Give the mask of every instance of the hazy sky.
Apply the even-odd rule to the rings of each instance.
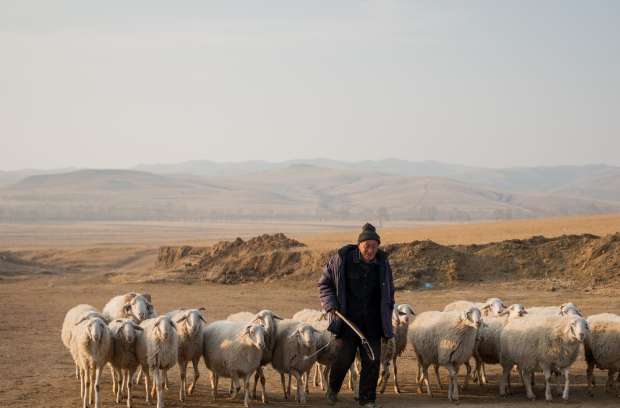
[[[390,1],[289,1],[102,1],[0,0],[0,169],[65,167],[128,167],[139,163],[172,162],[200,159],[221,161],[270,160],[322,157],[346,160],[377,159],[392,157],[413,160],[433,160],[494,167],[567,164],[604,163],[620,165],[620,1]]]

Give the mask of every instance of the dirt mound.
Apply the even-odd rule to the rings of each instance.
[[[620,233],[601,237],[589,234],[579,235],[568,235],[552,238],[537,236],[523,240],[510,240],[481,245],[453,246],[444,246],[431,241],[414,241],[410,243],[394,244],[385,247],[394,271],[395,284],[397,288],[415,288],[429,285],[447,287],[462,282],[499,281],[527,279],[539,279],[556,280],[567,286],[581,285],[620,284]],[[324,252],[307,250],[302,243],[288,238],[282,234],[265,235],[247,240],[223,241],[211,247],[161,247],[159,255],[159,267],[172,269],[188,280],[204,280],[225,283],[279,279],[284,277],[315,281],[326,262],[335,251]]]
[[[303,258],[312,258],[310,251],[299,251],[298,248],[305,247],[303,243],[287,237],[281,233],[271,235],[267,234],[252,238],[248,241],[238,238],[233,241],[221,241],[210,247],[163,247],[159,249],[158,266],[184,271],[188,280],[198,279],[222,283],[236,283],[248,281],[267,280],[298,272],[302,269],[305,262]]]

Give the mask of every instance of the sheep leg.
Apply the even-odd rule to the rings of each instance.
[[[306,404],[307,400],[307,399],[305,391],[305,387],[303,383],[303,379],[301,374],[297,371],[296,370],[291,373],[295,376],[297,388],[296,392],[297,402]]]
[[[544,365],[542,366],[545,379],[545,399],[548,401],[552,401],[553,397],[552,398],[551,383],[551,374],[552,376],[551,370],[549,366]]]
[[[150,392],[149,384],[151,380],[149,371],[148,369],[144,369],[143,368],[142,373],[144,375],[145,395],[145,399],[147,404],[149,404],[151,399]]]
[[[458,401],[459,399],[458,373],[458,366],[454,366],[453,364],[447,364],[447,368],[449,372],[448,399],[452,401]],[[466,380],[467,382],[467,375]]]
[[[75,367],[75,375],[77,380],[79,381],[81,380],[80,376],[79,367],[77,363],[74,363]]]
[[[608,369],[608,378],[605,385],[605,392],[609,392],[610,391],[612,386],[613,386],[614,380],[614,371],[610,369],[609,371]]]
[[[435,364],[434,365],[434,370],[438,385],[439,389],[442,390],[443,388],[441,381],[441,379],[439,373],[439,365]]]
[[[121,370],[113,368],[114,367],[110,366],[111,370],[112,382],[112,389],[115,396],[115,400],[117,404],[121,402],[122,396],[123,385],[124,380],[121,374]],[[120,384],[118,383],[120,378]]]
[[[486,372],[486,368],[484,362],[482,362],[481,365],[481,372],[482,376],[481,381],[483,384],[488,384],[488,381]]]
[[[187,391],[187,394],[191,395],[193,392],[195,388],[200,375],[198,365],[199,367],[199,359],[195,359],[193,360],[192,361],[193,371],[194,373],[192,382],[189,387]]]
[[[262,402],[266,404],[268,401],[266,390],[266,379],[262,367],[259,367],[257,371],[257,375],[258,373],[260,377],[261,386],[262,398]],[[254,389],[254,394],[256,394],[256,384],[255,382]]]
[[[219,376],[212,371],[211,372],[211,377],[210,375],[211,380],[212,394],[214,401],[217,399],[218,384],[219,380]]]
[[[393,360],[393,365],[392,363],[394,375],[394,389],[395,393],[400,394],[401,392],[400,387],[398,381],[398,374],[397,363],[397,359],[396,356]]]
[[[284,373],[280,373],[281,384],[283,389],[284,399],[287,400],[288,400],[288,396],[287,391],[285,378]]]
[[[311,371],[313,372],[313,384],[315,388],[318,387],[319,383],[319,374],[318,374],[320,369],[318,363],[315,363],[312,367]]]
[[[306,373],[304,379],[304,388],[306,395],[309,394],[309,386],[310,380],[309,382],[310,377],[310,373],[312,369],[312,366]]]
[[[132,380],[134,372],[131,370],[125,370],[124,375],[125,382],[126,386],[127,398],[127,408],[131,408],[132,406]]]
[[[88,400],[88,396],[90,385],[90,377],[88,371],[88,369],[81,369],[82,381],[84,385],[84,391],[82,396],[83,402],[83,408],[88,408],[90,405]]]
[[[239,382],[239,378],[237,374],[233,372],[231,376],[231,381],[233,384],[233,393],[230,397],[231,401],[237,398],[241,387]]]
[[[167,369],[164,369],[162,370],[163,374],[163,385],[166,391],[167,390],[169,389],[168,384],[168,380]]]
[[[249,399],[250,401],[249,394],[250,388],[249,384],[251,376],[251,373],[243,376],[243,381],[244,401],[244,407],[249,408]]]
[[[292,375],[289,371],[288,376],[288,384],[286,388],[286,391],[288,392],[289,398],[291,395],[291,377]]]
[[[508,365],[502,365],[502,375],[499,388],[499,392],[500,396],[507,396],[507,386],[508,380],[512,366],[512,365],[506,366]]]
[[[140,382],[143,372],[143,370],[141,366],[139,366],[136,375],[135,379],[135,383],[137,386]]]
[[[464,379],[464,383],[462,389],[465,390],[468,388],[469,380],[471,376],[472,370],[471,364],[470,364],[469,360],[464,363],[464,364],[466,368],[466,374]],[[457,367],[457,371],[458,373],[458,369]]]
[[[94,396],[94,389],[95,371],[92,366],[88,368],[89,372],[89,406],[93,406]]]
[[[178,363],[180,375],[179,397],[180,402],[181,401],[185,401],[186,385],[186,383],[187,361],[179,361]]]
[[[95,370],[94,390],[95,396],[95,407],[97,408],[101,408],[100,389],[100,381],[102,369],[102,367],[97,366]]]
[[[428,373],[428,366],[424,367],[423,368],[423,372],[422,377],[423,375],[423,382],[425,383],[427,390],[427,394],[430,398],[431,397],[433,396],[430,384]]]
[[[565,368],[561,371],[563,371],[564,379],[564,389],[562,395],[562,397],[565,401],[568,400],[569,394],[569,387],[570,383],[569,376],[569,368]]]
[[[157,408],[163,408],[164,404],[163,395],[163,386],[162,382],[163,378],[163,371],[157,368],[153,370],[153,376],[156,393],[157,404]]]
[[[118,395],[117,390],[117,379],[114,367],[113,368],[111,364],[110,367],[110,371],[112,382],[112,392],[114,397],[115,395],[116,399],[116,403],[119,403]]]
[[[321,376],[321,390],[323,390],[324,392],[327,383],[327,379],[329,374],[329,369],[330,369],[328,365],[324,365],[326,366],[323,366],[320,372]]]
[[[86,387],[85,386],[85,381],[84,376],[81,369],[79,369],[80,373],[79,371],[80,390],[80,398],[83,400]]]

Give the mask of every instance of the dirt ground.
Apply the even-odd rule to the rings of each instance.
[[[117,277],[129,274],[148,276],[152,274],[160,245],[208,245],[218,240],[254,236],[261,233],[284,232],[316,249],[335,248],[356,238],[359,228],[358,224],[286,225],[265,224],[258,225],[223,223],[218,225],[174,223],[79,223],[59,225],[0,224],[0,251],[18,250],[24,262],[16,265],[16,271],[0,271],[0,368],[0,407],[80,407],[79,385],[75,379],[71,357],[59,338],[62,323],[66,310],[80,303],[88,303],[100,309],[114,295],[133,291],[150,292],[160,313],[181,307],[206,307],[208,321],[220,319],[235,311],[269,308],[286,317],[305,307],[319,308],[318,293],[314,284],[287,281],[238,285],[159,283],[155,284],[127,283]],[[620,231],[620,215],[610,215],[473,224],[429,224],[403,225],[388,223],[380,230],[385,244],[430,239],[443,244],[463,244],[489,242],[512,238],[525,238],[535,235],[556,236],[564,234],[591,233],[601,235]],[[620,290],[611,288],[589,290],[559,289],[552,291],[538,281],[521,281],[517,283],[462,285],[449,290],[397,291],[397,301],[411,303],[417,312],[442,308],[445,304],[458,299],[474,300],[497,296],[510,303],[519,302],[527,305],[548,305],[574,301],[588,314],[606,311],[620,313]],[[434,399],[416,394],[415,371],[416,363],[410,350],[400,359],[399,372],[403,395],[394,395],[391,381],[385,394],[377,401],[386,407],[431,406],[453,406],[447,400],[445,391],[436,390]],[[522,387],[516,385],[515,394],[506,399],[497,397],[497,367],[490,367],[490,384],[482,388],[475,384],[461,394],[461,406],[486,405],[513,407],[545,406],[540,376],[536,390],[539,399],[534,405],[526,400]],[[178,370],[170,371],[171,387],[165,396],[168,407],[242,407],[242,402],[223,399],[226,383],[220,385],[221,399],[213,402],[206,369],[201,365],[202,374],[195,394],[182,404],[178,402]],[[620,400],[598,387],[594,398],[587,396],[585,390],[585,367],[581,359],[572,369],[571,406],[618,406]],[[271,399],[270,406],[297,406],[282,399],[278,376],[268,369],[268,391]],[[106,370],[102,381],[103,407],[114,407],[109,374]],[[312,388],[308,406],[325,407],[322,392]],[[133,406],[145,407],[143,388],[137,387]],[[351,391],[343,390],[341,407],[354,406]],[[598,383],[604,384],[605,373],[596,372]]]
[[[132,286],[104,283],[77,283],[70,278],[56,276],[2,283],[0,287],[0,305],[2,312],[0,351],[0,364],[4,373],[0,378],[0,407],[61,407],[80,406],[79,387],[75,379],[71,357],[60,341],[60,330],[65,312],[78,303],[88,303],[100,308],[114,295],[134,290],[150,292],[160,313],[180,307],[206,306],[209,321],[223,318],[234,311],[270,308],[287,317],[303,307],[318,307],[317,289],[312,286],[294,286],[290,284],[247,284],[232,286],[212,284],[151,284],[140,286]],[[528,305],[559,304],[569,300],[578,304],[588,314],[606,311],[620,313],[620,298],[616,290],[594,293],[581,293],[577,291],[562,291],[548,292],[537,289],[537,282],[524,282],[519,285],[471,286],[451,290],[405,291],[397,293],[397,301],[411,303],[417,312],[436,309],[455,299],[481,299],[491,295],[496,295],[508,302],[520,302]],[[415,363],[410,350],[400,361],[399,371],[403,394],[395,395],[390,384],[385,395],[379,397],[379,402],[387,407],[426,406],[449,406],[445,391],[437,390],[434,398],[416,395]],[[460,406],[484,404],[513,407],[545,404],[540,377],[536,391],[540,400],[533,404],[525,399],[522,387],[517,384],[515,394],[506,399],[497,397],[496,376],[498,372],[496,366],[489,369],[491,384],[481,388],[476,383],[462,393]],[[242,406],[240,401],[229,401],[223,397],[215,403],[212,398],[206,369],[201,365],[202,374],[196,393],[183,404],[178,401],[178,372],[176,368],[170,372],[171,386],[166,395],[166,404],[171,407]],[[618,406],[620,400],[598,387],[594,399],[585,394],[585,368],[582,360],[573,367],[570,406]],[[272,370],[268,370],[268,390],[272,406],[295,406],[292,402],[283,401],[278,379]],[[106,370],[102,383],[103,407],[114,407],[109,374]],[[312,388],[308,406],[326,407],[320,390]],[[145,406],[143,388],[137,387],[133,404],[138,407]],[[344,390],[340,406],[354,406],[351,391]],[[604,373],[597,372],[598,384],[604,383]],[[220,393],[225,394],[226,382],[220,384]]]

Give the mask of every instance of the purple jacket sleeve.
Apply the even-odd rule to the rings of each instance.
[[[323,310],[327,311],[339,309],[335,279],[336,274],[335,270],[338,266],[338,256],[336,253],[328,262],[325,266],[318,283],[320,300]]]

